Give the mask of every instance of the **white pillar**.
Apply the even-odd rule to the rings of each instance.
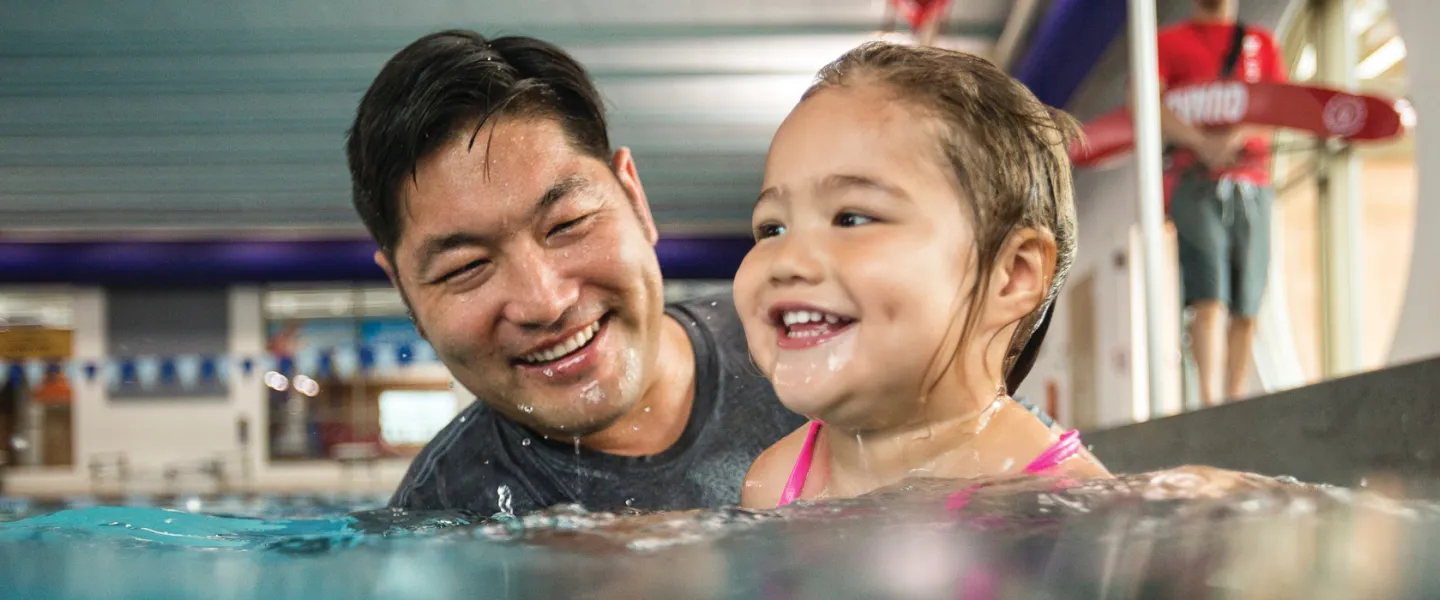
[[[243,476],[249,479],[240,485],[252,485],[256,478],[268,468],[269,418],[266,391],[258,373],[243,376],[238,361],[245,357],[255,357],[263,354],[266,348],[264,316],[262,302],[262,290],[255,286],[235,286],[230,288],[228,299],[229,337],[227,350],[232,359],[229,365],[231,404],[234,408],[235,429],[233,435],[238,436],[239,423],[242,419],[248,422],[248,438],[245,445],[236,444],[248,471]]]
[[[1174,325],[1166,321],[1158,305],[1163,298],[1163,224],[1162,141],[1160,127],[1160,91],[1158,77],[1157,24],[1154,0],[1129,0],[1129,37],[1131,77],[1134,87],[1133,111],[1138,180],[1138,194],[1144,287],[1146,374],[1151,418],[1165,415],[1165,391],[1166,387],[1164,329]]]
[[[1360,223],[1359,164],[1352,151],[1346,150],[1327,157],[1318,175],[1318,196],[1323,366],[1324,375],[1329,378],[1350,374],[1359,369],[1361,352],[1360,333],[1361,320],[1359,263],[1362,257]],[[1351,1],[1345,0],[1326,0],[1318,12],[1320,38],[1317,44],[1317,76],[1322,85],[1344,90],[1355,90],[1356,36],[1350,32]]]

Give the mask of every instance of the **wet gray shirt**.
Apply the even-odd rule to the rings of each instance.
[[[519,514],[565,503],[577,503],[593,511],[618,511],[629,507],[646,510],[676,510],[738,504],[743,478],[752,461],[765,449],[807,421],[780,404],[768,382],[751,363],[742,328],[729,294],[694,299],[668,306],[665,312],[683,325],[692,345],[696,362],[694,396],[690,418],[678,442],[661,454],[645,457],[622,457],[578,447],[571,440],[549,440],[498,414],[481,401],[474,402],[433,439],[414,460],[389,506],[418,510],[462,511],[485,516],[508,512]]]

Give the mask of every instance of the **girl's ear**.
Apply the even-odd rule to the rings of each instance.
[[[1053,235],[1047,229],[1023,228],[1009,234],[998,253],[990,282],[990,296],[987,300],[988,311],[995,320],[992,325],[1001,327],[1020,320],[1038,308],[1047,296],[1054,272],[1057,254],[1057,246]]]

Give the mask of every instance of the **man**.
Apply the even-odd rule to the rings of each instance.
[[[1233,399],[1244,391],[1258,311],[1265,286],[1270,253],[1270,227],[1273,196],[1270,176],[1270,144],[1266,132],[1245,125],[1222,130],[1201,130],[1187,124],[1162,102],[1162,135],[1170,146],[1168,175],[1178,178],[1171,193],[1170,215],[1176,230],[1185,302],[1195,311],[1191,327],[1192,350],[1198,367],[1200,396],[1207,406],[1217,404],[1224,365],[1223,397]],[[1225,79],[1278,82],[1285,81],[1284,66],[1272,35],[1262,28],[1235,22],[1236,0],[1194,0],[1192,19],[1161,29],[1157,41],[1161,88]]]
[[[485,38],[469,31],[446,31],[421,38],[395,55],[383,68],[359,104],[347,144],[355,207],[380,248],[375,257],[410,308],[417,328],[458,380],[478,397],[418,455],[391,501],[392,508],[467,510],[478,514],[519,513],[575,501],[592,510],[683,509],[738,503],[744,473],[755,456],[805,420],[783,408],[750,360],[741,327],[729,294],[665,307],[656,252],[657,231],[631,153],[625,147],[611,152],[600,96],[582,66],[556,46],[526,37]]]

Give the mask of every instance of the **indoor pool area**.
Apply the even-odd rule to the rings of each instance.
[[[0,2],[0,600],[941,599],[1430,600],[1440,593],[1440,234],[1440,128],[1429,123],[1440,108],[1440,4],[1430,0],[605,0],[107,2]]]

